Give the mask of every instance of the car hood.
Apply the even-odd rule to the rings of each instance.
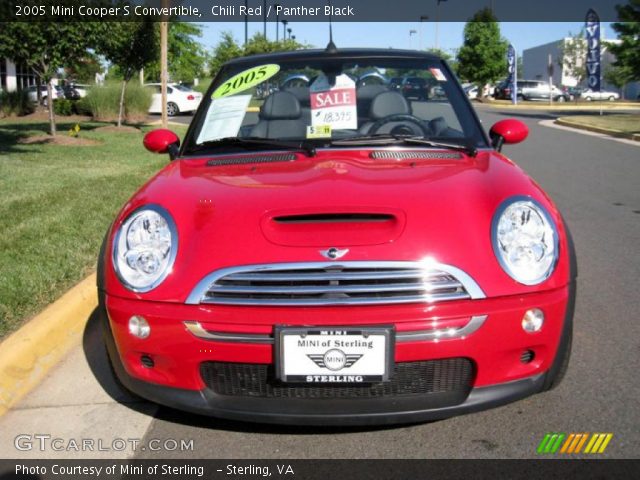
[[[143,295],[133,294],[114,281],[108,288],[111,294],[183,302],[197,282],[214,270],[231,266],[282,262],[323,261],[320,251],[332,247],[347,248],[350,252],[341,260],[414,261],[430,258],[460,268],[473,277],[489,297],[560,287],[567,283],[567,272],[556,273],[540,286],[532,287],[517,284],[502,271],[493,253],[491,242],[491,220],[500,203],[514,195],[532,196],[547,208],[555,222],[562,228],[562,221],[551,202],[534,182],[518,167],[503,156],[491,150],[482,151],[474,158],[458,152],[438,150],[338,150],[321,150],[313,157],[286,152],[181,159],[170,164],[144,186],[126,205],[113,225],[117,228],[131,211],[145,204],[158,204],[168,210],[175,220],[179,236],[178,252],[173,271],[159,287]],[[273,154],[281,161],[271,162]]]

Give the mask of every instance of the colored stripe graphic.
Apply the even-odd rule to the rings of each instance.
[[[566,454],[577,454],[581,453],[590,454],[603,453],[606,449],[613,436],[613,433],[572,433],[568,434],[551,432],[546,434],[538,446],[537,451],[538,454],[553,454],[557,453]]]
[[[537,449],[537,454],[552,454],[556,452],[559,448],[566,435],[567,434],[561,433],[547,433],[539,445]]]
[[[592,454],[597,453],[603,453],[607,446],[613,435],[609,433],[594,433],[587,446],[584,453],[588,453]]]

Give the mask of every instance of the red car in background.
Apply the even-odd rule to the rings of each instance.
[[[518,143],[527,137],[527,126],[515,120],[501,120],[486,135],[462,88],[445,62],[430,54],[399,50],[329,49],[251,56],[230,61],[221,69],[202,102],[182,144],[170,130],[148,132],[143,143],[151,152],[168,153],[172,161],[126,202],[108,232],[99,257],[98,290],[106,344],[115,373],[126,388],[151,401],[192,412],[245,421],[324,425],[385,424],[432,420],[497,406],[552,388],[560,382],[569,362],[577,271],[571,237],[559,211],[541,188],[500,151],[503,143]],[[412,101],[391,86],[363,92],[353,79],[360,70],[392,71],[399,77],[419,74],[444,92],[439,102]],[[314,79],[309,86],[283,87],[283,80],[301,71]],[[270,92],[256,113],[250,105],[258,90]],[[358,111],[359,96],[371,95],[365,111]]]

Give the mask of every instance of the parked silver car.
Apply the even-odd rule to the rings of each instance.
[[[548,82],[537,80],[518,80],[518,97],[519,97],[525,100],[548,100],[551,95],[553,101],[563,102],[569,100],[569,95],[559,89],[553,84],[550,89]]]

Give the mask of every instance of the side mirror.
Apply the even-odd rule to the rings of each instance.
[[[148,133],[144,136],[143,143],[146,149],[155,153],[169,153],[171,160],[172,160],[177,156],[180,143],[179,137],[172,131],[165,129],[157,129]]]
[[[513,119],[506,119],[497,122],[491,127],[489,135],[492,141],[492,145],[497,151],[501,151],[503,144],[513,144],[521,142],[528,136],[529,131],[527,126],[521,121]]]

